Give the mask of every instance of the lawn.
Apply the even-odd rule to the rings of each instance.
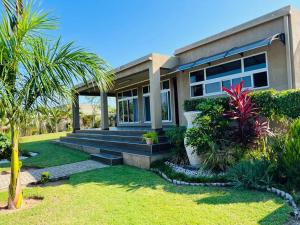
[[[30,151],[39,153],[39,155],[31,158],[26,159],[22,161],[23,167],[36,167],[41,168],[60,165],[82,161],[90,158],[90,156],[86,153],[55,144],[56,143],[51,143],[51,140],[56,139],[62,136],[66,135],[65,131],[60,133],[48,134],[24,137],[20,139],[21,146],[20,144],[22,150]],[[0,164],[0,172],[9,170],[9,164]]]
[[[241,224],[245,225],[252,224],[282,224],[286,221],[291,210],[282,200],[268,193],[246,190],[238,190],[231,188],[196,187],[190,186],[175,186],[166,182],[156,175],[147,171],[127,166],[115,166],[73,175],[67,183],[55,186],[26,188],[24,192],[25,196],[44,196],[44,201],[30,209],[26,209],[6,214],[0,214],[0,224],[31,224],[90,224],[121,225],[133,224],[142,225],[146,224],[179,225],[185,224],[189,225],[198,224],[213,225],[222,224]],[[7,193],[3,191],[0,195],[0,202],[5,202],[7,198]]]

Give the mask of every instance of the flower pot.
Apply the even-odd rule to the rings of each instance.
[[[152,145],[153,143],[153,142],[152,138],[146,138],[146,141],[147,145]]]
[[[194,148],[191,146],[186,145],[187,139],[186,137],[184,140],[184,143],[187,154],[190,164],[190,165],[195,166],[199,165],[201,164],[201,160],[199,156],[196,152]],[[201,111],[192,111],[188,112],[185,112],[184,115],[187,121],[187,129],[193,128],[194,127],[193,124],[194,119],[200,114],[201,114]]]

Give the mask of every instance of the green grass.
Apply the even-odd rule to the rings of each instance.
[[[24,167],[34,167],[41,168],[60,165],[81,161],[91,158],[88,154],[73,149],[58,145],[54,143],[51,143],[51,140],[56,139],[62,136],[66,136],[66,132],[60,132],[60,133],[37,135],[35,136],[22,137],[20,140],[21,145],[21,149],[27,151],[36,152],[40,154],[36,156],[21,161]],[[9,170],[9,164],[0,164],[0,172]]]
[[[282,224],[286,221],[291,210],[282,200],[269,193],[260,192],[240,189],[184,186],[175,186],[166,182],[156,175],[147,171],[127,166],[115,166],[92,171],[71,176],[70,180],[65,184],[57,186],[40,187],[28,188],[24,190],[25,197],[34,196],[44,196],[44,201],[30,209],[26,209],[7,214],[0,214],[0,224],[31,224],[87,224],[124,225],[135,224],[139,225],[150,224],[172,225],[195,224],[213,225],[224,224],[241,224],[245,225],[254,224]],[[5,202],[7,198],[7,193],[3,191],[0,195],[0,202]]]

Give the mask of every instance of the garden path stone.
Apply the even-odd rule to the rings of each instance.
[[[21,183],[22,185],[26,185],[40,181],[41,175],[44,172],[49,172],[50,174],[50,179],[58,179],[70,176],[70,175],[82,172],[84,172],[96,169],[107,167],[109,165],[102,164],[102,163],[91,160],[88,160],[84,161],[68,164],[57,166],[39,169],[30,170],[22,171],[21,174]],[[6,174],[4,175],[0,175],[0,189],[3,189],[8,188],[10,180],[10,174]]]

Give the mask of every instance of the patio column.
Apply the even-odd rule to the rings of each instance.
[[[103,130],[107,130],[109,129],[108,114],[108,108],[107,93],[101,92],[101,129]]]
[[[162,130],[162,121],[161,102],[161,98],[160,77],[160,65],[156,64],[153,60],[152,63],[149,69],[150,91],[150,101],[151,121],[151,128],[156,131],[158,131],[158,132]]]
[[[73,132],[76,132],[76,130],[80,130],[80,122],[79,105],[79,95],[77,94],[74,95],[74,100],[72,104],[72,108],[73,124]]]

